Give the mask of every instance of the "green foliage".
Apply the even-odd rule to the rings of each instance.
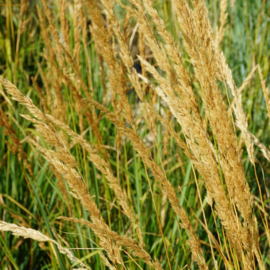
[[[98,253],[98,238],[90,229],[75,223],[65,223],[58,221],[57,216],[72,216],[78,218],[89,219],[89,214],[80,203],[69,195],[67,200],[57,184],[58,182],[48,163],[32,145],[25,142],[30,136],[37,136],[34,125],[19,115],[27,113],[27,109],[11,100],[9,96],[5,98],[3,89],[0,85],[0,107],[5,112],[22,144],[28,160],[33,170],[33,176],[29,173],[22,159],[11,151],[6,142],[12,143],[11,138],[4,133],[4,128],[0,126],[0,219],[12,223],[38,230],[68,247],[79,258],[93,269],[107,269]],[[127,194],[143,232],[145,245],[152,258],[159,258],[164,269],[170,269],[164,246],[164,240],[168,248],[170,262],[173,270],[180,269],[198,269],[198,265],[191,259],[191,252],[186,242],[188,235],[184,230],[179,228],[179,221],[164,197],[151,172],[147,169],[127,138],[122,137],[120,143],[116,127],[96,109],[97,114],[100,118],[99,127],[102,138],[100,142],[87,122],[84,122],[85,139],[97,145],[106,146],[110,164],[116,177]],[[45,94],[45,83],[38,64],[46,71],[53,67],[47,65],[43,50],[45,46],[42,36],[36,6],[42,7],[40,1],[32,1],[24,15],[20,17],[20,1],[7,1],[0,4],[0,74],[16,85],[25,96],[31,97],[35,105],[40,108],[43,104],[31,79],[32,76]],[[194,169],[190,161],[170,136],[166,152],[164,156],[164,130],[161,124],[157,124],[157,138],[151,132],[139,110],[133,109],[138,115],[137,133],[151,150],[153,158],[158,165],[165,170],[166,175],[176,190],[180,205],[186,209],[192,225],[200,239],[210,269],[215,269],[210,252],[208,236],[198,219],[203,221],[203,213],[198,195],[199,189],[209,229],[216,238],[224,238],[223,229],[212,208],[207,204],[206,191],[200,176]],[[246,1],[235,1],[233,11],[229,0],[228,10],[229,14],[224,38],[221,47],[232,70],[237,86],[240,86],[255,65],[260,64],[267,86],[270,82],[269,72],[270,64],[270,1]],[[73,264],[52,245],[46,244],[42,245],[30,239],[21,241],[19,237],[0,232],[0,269],[72,269],[79,266]],[[114,193],[109,187],[106,179],[88,159],[84,149],[76,144],[69,150],[75,158],[88,188],[109,227],[121,235],[131,235],[135,234],[127,217],[123,215]],[[267,147],[270,142],[270,126],[259,76],[256,71],[254,76],[243,90],[243,107],[248,120],[248,129]],[[89,76],[94,90],[94,99],[102,103],[108,89],[108,72],[107,67],[96,53],[94,41],[90,38],[87,48],[90,60],[90,71],[83,49],[80,53],[80,72],[89,89]],[[263,198],[261,198],[253,166],[250,162],[245,147],[243,147],[243,162],[248,183],[258,205],[264,204],[267,211],[270,205],[269,192],[269,181],[270,177],[269,164],[259,149],[255,147],[256,169]],[[179,26],[170,1],[156,0],[153,5],[164,20],[166,28],[173,36],[183,57],[187,70],[193,70],[182,44],[183,40],[179,32]],[[74,98],[69,89],[62,89],[63,100],[67,107],[66,122],[76,133],[80,133],[80,121],[74,105]],[[261,253],[267,268],[270,267],[269,251],[262,210],[254,204],[254,211],[258,219]],[[209,0],[208,5],[212,24],[214,29],[219,25],[219,1]],[[128,269],[150,269],[142,261],[138,261],[139,267],[128,255],[122,254]],[[70,25],[70,48],[74,48],[74,27],[71,16],[67,11],[67,19]],[[128,95],[133,108],[138,107],[138,98],[132,88]],[[48,1],[55,17],[59,16],[57,1]],[[222,257],[216,251],[217,269],[225,269]],[[23,32],[19,33],[19,19],[29,20]],[[158,110],[167,113],[167,108],[158,98],[157,103]],[[117,4],[115,8],[118,17],[123,18],[124,10]],[[183,137],[180,126],[174,121],[171,126]],[[200,99],[200,90],[195,80],[193,84]],[[112,111],[112,103],[104,104]],[[195,177],[199,178],[199,187],[196,186]],[[160,231],[159,219],[160,219],[164,239]],[[224,99],[226,99],[226,90],[222,88]],[[40,144],[46,146],[46,141],[39,140]],[[230,103],[234,99],[229,92]],[[69,8],[73,8],[73,3],[69,3]],[[125,24],[122,18],[121,27]],[[242,135],[237,131],[240,140]],[[136,42],[130,46],[137,46]],[[71,142],[68,136],[69,146]]]

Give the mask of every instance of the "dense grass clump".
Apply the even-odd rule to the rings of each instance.
[[[269,196],[270,126],[269,76],[270,56],[269,1],[187,0],[166,1],[138,0],[78,0],[22,1],[0,3],[0,216],[0,269],[234,269],[266,269],[270,267]]]

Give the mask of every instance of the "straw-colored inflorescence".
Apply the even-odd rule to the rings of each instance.
[[[218,69],[216,69],[215,63],[212,59],[220,59],[222,56],[216,56],[213,47],[214,42],[208,18],[208,14],[203,1],[193,1],[194,10],[191,10],[185,1],[175,3],[176,9],[179,13],[179,18],[186,49],[195,67],[195,73],[204,91],[202,97],[210,113],[209,119],[219,147],[220,154],[219,158],[223,171],[231,199],[236,203],[246,222],[252,229],[252,201],[249,189],[245,181],[244,171],[240,159],[236,136],[233,131],[228,115],[223,112],[227,110],[217,85],[217,80],[219,77]],[[199,161],[204,151],[205,153],[203,162],[210,162],[212,170],[216,172],[210,186],[207,182],[209,178],[205,172],[201,164],[196,164],[201,174],[206,176],[206,186],[210,189],[210,193],[217,202],[218,213],[228,231],[228,234],[240,257],[242,252],[242,244],[234,236],[239,235],[245,249],[251,251],[251,242],[252,237],[248,237],[250,230],[242,227],[234,213],[231,203],[226,197],[219,178],[218,168],[214,160],[210,161],[205,146],[211,149],[211,144],[203,134],[205,132],[199,115],[195,98],[193,98],[193,105],[189,100],[193,96],[188,77],[182,64],[180,54],[175,53],[174,57],[180,80],[181,87],[175,87],[180,99],[175,98],[174,92],[171,88],[170,81],[166,82],[147,62],[141,59],[147,70],[156,78],[161,86],[156,88],[158,93],[168,104],[173,114],[184,129],[188,137],[188,142],[194,153],[197,153]],[[168,75],[168,79],[170,79],[170,68],[167,68],[168,63],[163,52],[159,47],[149,29],[143,15],[137,15],[142,13],[143,9],[140,1],[138,2],[132,2],[138,10],[138,13],[134,12],[134,15],[139,22],[147,38],[148,45],[152,50],[159,65]],[[145,6],[158,28],[159,33],[166,41],[168,54],[172,55],[177,50],[173,40],[167,32],[162,21],[152,7],[150,1],[145,1]],[[214,185],[219,192],[211,191]],[[195,140],[202,143],[198,146]],[[190,109],[194,112],[192,116],[190,114]],[[179,114],[179,108],[183,111]],[[192,132],[189,127],[193,127]],[[187,125],[187,119],[190,123]],[[175,103],[179,103],[178,107]],[[246,120],[242,120],[242,124]],[[250,156],[253,156],[252,151]],[[195,122],[197,127],[194,126]]]
[[[237,87],[232,72],[221,49],[227,40],[227,21],[233,24],[233,9],[235,1],[221,0],[218,5],[213,5],[215,21],[213,29],[205,0],[180,0],[164,3],[164,10],[158,8],[161,3],[150,0],[76,0],[72,1],[58,0],[53,4],[43,0],[36,8],[43,48],[37,72],[31,79],[40,100],[41,110],[29,98],[32,88],[25,96],[15,85],[18,81],[21,38],[30,19],[26,18],[28,3],[22,0],[19,11],[18,30],[15,36],[13,26],[9,29],[13,36],[15,48],[15,69],[12,64],[3,74],[9,81],[0,76],[0,92],[4,99],[0,106],[0,125],[4,135],[6,152],[0,166],[11,161],[9,150],[19,158],[19,164],[35,177],[35,160],[23,147],[22,141],[26,141],[43,156],[44,168],[50,168],[58,184],[54,194],[60,193],[68,209],[64,210],[70,217],[60,216],[55,223],[71,222],[82,234],[76,244],[88,235],[92,242],[97,242],[101,268],[116,269],[148,268],[161,270],[168,266],[171,270],[178,267],[179,258],[175,258],[174,251],[184,239],[189,246],[187,254],[191,254],[190,269],[195,261],[200,269],[219,268],[224,266],[250,270],[258,265],[260,269],[265,269],[260,242],[261,237],[253,207],[253,199],[243,164],[242,143],[245,143],[246,152],[258,183],[260,176],[257,172],[254,145],[260,149],[266,159],[270,162],[270,152],[248,128],[248,120],[242,102],[242,93],[245,87],[254,83],[257,70],[266,104],[267,113],[270,119],[269,90],[264,79],[267,68],[262,70],[259,64],[254,63],[251,72],[243,81],[241,87]],[[92,256],[85,256],[83,262],[74,256],[71,251],[43,233],[29,228],[26,218],[12,212],[0,196],[0,202],[5,208],[3,218],[8,213],[19,220],[25,228],[0,220],[0,231],[42,242],[48,241],[82,269],[90,269],[86,264],[86,260],[92,261]],[[19,115],[32,123],[26,132],[12,114],[15,109],[8,95],[29,110]],[[196,195],[194,201],[186,197],[188,188],[179,187],[180,196],[175,188],[185,176],[185,186],[194,185],[189,179],[191,169],[196,183]],[[158,225],[154,227],[162,238],[148,241],[149,223],[156,216]],[[180,37],[171,34],[165,14],[171,14],[178,22],[173,26]],[[264,226],[268,239],[269,234],[266,205],[257,203],[258,208],[264,215]],[[166,234],[171,223],[179,229],[174,244]],[[154,215],[143,219],[143,208],[152,201]],[[214,219],[215,233],[209,230],[207,202],[211,207],[211,215]],[[199,239],[201,228],[207,235],[211,250],[211,260],[209,259],[208,244]],[[26,138],[20,142],[14,123],[22,130]],[[204,218],[203,223],[190,206],[190,200]],[[91,195],[93,177],[98,204]],[[7,196],[12,203],[25,210],[24,206]],[[32,183],[28,183],[28,174],[23,173],[31,193]],[[56,188],[50,175],[49,188]],[[184,163],[190,161],[187,175]],[[161,263],[154,257],[161,254]],[[258,186],[262,202],[262,187]],[[264,1],[259,16],[263,15]],[[52,199],[61,205],[61,199]],[[231,6],[231,12],[227,12],[229,2]],[[171,164],[171,160],[177,160],[178,164]],[[180,167],[181,173],[173,172]],[[240,143],[236,129],[240,132]],[[170,151],[176,145],[181,147]],[[201,194],[208,194],[204,200]],[[7,179],[12,175],[8,170]],[[260,32],[257,27],[255,37]],[[133,206],[137,198],[137,208]],[[35,129],[31,135],[32,125]]]
[[[81,176],[75,168],[76,166],[76,162],[73,156],[69,152],[65,145],[61,140],[54,129],[48,124],[46,124],[47,120],[45,116],[33,103],[31,99],[26,97],[12,84],[8,81],[0,77],[1,82],[12,97],[20,103],[27,107],[30,112],[35,118],[28,116],[23,116],[26,118],[36,124],[36,129],[50,145],[56,148],[56,151],[46,149],[41,146],[32,140],[32,142],[41,152],[47,161],[54,166],[59,173],[66,179],[68,184],[72,190],[76,194],[76,198],[79,198],[84,208],[90,212],[92,221],[101,227],[108,228],[108,226],[103,219],[98,208],[89,193],[85,185]],[[98,234],[98,236],[101,240],[100,245],[105,248],[110,259],[115,263],[123,264],[118,248],[112,243],[108,243],[102,235]]]
[[[0,80],[10,95],[16,100],[27,107],[28,109],[37,119],[31,117],[26,115],[21,115],[25,118],[35,123],[36,129],[51,146],[55,147],[56,151],[45,149],[33,140],[30,141],[37,147],[44,157],[66,180],[71,189],[71,193],[75,198],[80,200],[85,209],[91,214],[91,219],[94,225],[93,230],[100,240],[100,244],[107,252],[109,259],[115,264],[123,264],[119,249],[112,241],[105,238],[102,229],[115,235],[119,234],[112,232],[102,217],[99,210],[89,193],[81,175],[76,170],[77,165],[75,159],[70,153],[54,128],[51,124],[50,121],[54,122],[72,136],[75,142],[82,144],[84,148],[92,154],[90,158],[97,167],[102,172],[107,176],[112,188],[116,187],[115,191],[119,197],[119,202],[123,208],[125,213],[132,221],[136,222],[134,215],[127,204],[126,196],[121,189],[117,181],[112,174],[108,163],[100,158],[95,150],[84,140],[61,122],[48,115],[44,115],[33,103],[30,99],[22,95],[20,91],[12,84],[8,81],[0,77]],[[134,255],[138,256],[151,266],[155,266],[156,269],[162,269],[161,265],[157,262],[152,260],[149,254],[145,251],[142,246],[136,246],[136,251],[140,250],[141,252],[136,252]],[[133,243],[132,240],[126,237],[126,241]],[[142,238],[139,228],[138,228],[139,237]],[[136,244],[132,244],[134,249],[135,245]]]
[[[2,109],[0,106],[0,126],[3,127],[3,133],[11,139],[12,143],[11,145],[8,141],[5,142],[10,150],[15,154],[18,154],[18,157],[22,159],[25,166],[28,170],[31,175],[33,175],[32,169],[31,166],[27,160],[27,155],[23,149],[22,145],[19,140],[15,131],[10,121],[5,113]]]
[[[122,133],[126,135],[133,145],[133,146],[140,156],[145,164],[152,172],[156,180],[159,185],[162,192],[166,195],[170,202],[175,213],[180,217],[181,221],[181,226],[186,229],[189,234],[190,239],[189,244],[194,258],[200,266],[201,269],[208,269],[208,268],[204,260],[203,254],[198,237],[196,235],[190,223],[187,215],[184,209],[180,207],[178,199],[176,195],[175,190],[164,174],[160,168],[153,159],[149,150],[144,144],[137,134],[134,130],[125,127],[125,125],[122,121],[118,120],[116,116],[107,109],[98,103],[94,101],[88,101],[94,104],[97,108],[106,113],[106,117],[115,124]]]
[[[75,262],[77,263],[85,269],[91,269],[80,260],[72,254],[68,248],[65,248],[61,246],[58,242],[53,239],[52,239],[39,231],[29,228],[22,227],[18,226],[15,224],[9,223],[2,221],[0,221],[0,231],[5,232],[12,232],[13,235],[18,236],[25,238],[30,238],[36,241],[41,242],[50,242],[56,245],[56,246],[61,253],[66,255],[71,261],[71,262]]]
[[[128,204],[128,200],[126,194],[122,189],[118,181],[113,174],[110,164],[104,159],[100,155],[97,150],[82,137],[73,131],[66,125],[62,122],[56,119],[50,115],[46,115],[55,125],[59,127],[70,135],[72,140],[76,143],[79,143],[89,154],[89,160],[94,163],[98,170],[104,174],[108,181],[109,186],[115,193],[120,204],[123,209],[124,213],[131,221],[135,225],[141,245],[144,246],[143,242],[142,233],[139,227],[134,213]]]

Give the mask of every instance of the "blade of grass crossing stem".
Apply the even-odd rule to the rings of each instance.
[[[6,256],[6,257],[12,264],[16,270],[19,270],[19,268],[14,259],[7,245],[1,235],[0,233],[0,248],[5,252]],[[5,234],[6,236],[8,235],[6,234]]]
[[[127,173],[125,173],[126,180],[127,186],[127,192],[129,200],[132,201],[130,185],[130,181],[129,174]],[[128,171],[128,166],[127,151],[126,144],[125,142],[123,146],[124,150],[124,163],[125,169],[124,167],[125,171],[129,172]]]
[[[181,186],[183,186],[182,191],[180,195],[180,206],[183,206],[188,188],[188,183],[190,179],[191,170],[192,166],[191,161],[188,161],[188,165],[186,171],[186,173],[183,185]]]
[[[134,166],[135,172],[135,181],[137,196],[137,207],[138,217],[140,224],[140,228],[141,226],[141,214],[140,203],[142,196],[141,181],[140,164],[140,158],[137,159],[136,155],[136,151],[133,149]]]
[[[33,183],[34,182],[30,181],[31,186],[34,193],[35,194],[34,198],[36,201],[40,211],[43,218],[44,224],[45,222],[45,227],[46,227],[49,234],[50,238],[54,239],[54,237],[51,231],[50,226],[48,219],[48,217],[46,213],[43,205],[41,201],[40,202],[40,197],[38,193],[37,189]],[[63,258],[58,249],[55,245],[56,244],[53,244],[57,255],[59,265],[62,270],[64,270],[66,269],[64,264],[63,262]],[[25,177],[27,177],[26,175]]]
[[[94,165],[92,164],[93,173],[94,179],[94,186],[96,197],[96,203],[98,208],[100,209],[100,204],[99,191],[97,177],[97,171]],[[95,269],[99,270],[101,265],[100,264],[100,258],[98,254],[94,257],[96,257],[96,265],[95,263],[96,268]],[[93,141],[92,129],[91,128],[89,133],[90,135],[90,141]],[[96,237],[95,241],[96,240],[95,242],[98,243],[98,239]],[[93,237],[89,238],[92,239],[92,238]]]
[[[92,164],[93,171],[94,181],[95,188],[96,198],[97,207],[100,209],[100,206],[99,191],[97,177],[97,171],[94,165]],[[92,131],[90,128],[90,141],[93,141]]]
[[[10,39],[7,39],[6,37],[5,41],[6,59],[6,65],[7,69],[6,70],[7,74],[6,76],[8,80],[12,81],[12,56],[11,58],[12,52]]]
[[[146,175],[146,176],[149,186],[150,191],[152,198],[153,203],[156,214],[158,224],[160,233],[161,233],[163,242],[165,248],[167,260],[168,261],[169,269],[172,270],[170,259],[168,253],[166,241],[165,239],[166,239],[163,233],[160,221],[159,215],[155,201],[155,197],[152,189],[151,186],[150,180],[148,175],[146,166],[144,164]]]
[[[103,174],[102,177],[102,181],[104,185],[105,189],[106,205],[106,207],[108,218],[109,227],[111,228],[112,223],[111,222],[111,215],[110,211],[111,209],[110,204],[111,200],[110,191],[108,187],[107,180],[104,176]]]
[[[180,206],[183,207],[183,202],[184,204],[186,194],[188,189],[188,182],[190,179],[191,167],[191,161],[188,161],[188,163],[185,176],[184,182],[182,186],[184,187],[180,189],[182,190],[182,191],[180,195]],[[172,235],[176,235],[177,228],[180,234],[181,234],[181,229],[179,227],[179,217],[176,217],[176,218],[173,225],[172,231]],[[183,243],[185,240],[182,235],[181,237]],[[184,263],[183,261],[182,263]],[[184,249],[185,251],[185,248]]]
[[[186,194],[188,189],[188,182],[190,179],[191,170],[192,166],[191,165],[191,161],[188,161],[188,163],[185,176],[184,182],[181,189],[182,191],[180,195],[180,206],[183,207],[183,202],[184,204]],[[178,228],[179,220],[178,216],[175,220],[174,225],[173,223],[172,235],[175,235]]]
[[[10,150],[8,147],[7,151],[8,155],[7,153],[7,166],[6,181],[6,191],[5,191],[7,195],[9,192],[9,183],[10,167]]]

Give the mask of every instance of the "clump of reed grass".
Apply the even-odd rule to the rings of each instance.
[[[39,157],[30,161],[5,111],[0,107],[0,125],[13,144],[6,142],[10,150],[21,158],[29,173],[23,173],[27,182],[32,182],[37,172],[34,168],[37,159],[50,166],[53,177],[50,181],[58,180],[58,184],[53,186],[60,195],[59,202],[66,209],[59,211],[53,221],[59,226],[59,233],[54,233],[55,240],[36,230],[1,221],[0,231],[39,241],[51,242],[72,261],[87,269],[95,263],[84,263],[88,255],[80,259],[59,243],[68,241],[61,234],[63,226],[72,230],[77,227],[82,239],[87,233],[98,248],[98,259],[101,266],[111,269],[143,268],[156,269],[180,269],[174,254],[180,240],[170,243],[169,239],[176,230],[165,230],[165,223],[173,221],[183,242],[189,246],[185,260],[192,270],[194,260],[199,269],[254,269],[257,264],[260,269],[266,269],[266,260],[262,250],[260,228],[254,208],[254,197],[243,162],[243,152],[239,143],[239,132],[258,184],[262,216],[261,223],[269,244],[268,218],[256,169],[255,145],[259,147],[266,159],[270,161],[270,151],[249,129],[247,117],[242,103],[242,91],[252,80],[257,68],[268,114],[270,118],[269,92],[260,66],[256,65],[238,89],[224,54],[220,48],[226,33],[228,0],[220,1],[219,27],[213,29],[205,0],[181,0],[171,2],[171,8],[177,19],[181,40],[180,44],[168,29],[164,20],[151,0],[108,1],[75,0],[71,2],[59,0],[55,6],[41,0],[37,13],[44,45],[41,62],[37,64],[38,75],[31,79],[41,101],[39,108],[31,98],[24,94],[13,83],[1,76],[0,80],[6,102],[11,98],[19,103],[18,108],[22,105],[28,110],[19,114],[33,126],[32,133],[28,130],[26,140],[32,148],[33,155]],[[165,168],[171,158],[167,148],[171,142],[180,161],[184,159],[190,163],[195,185],[196,200],[201,216],[196,217],[196,210],[191,207],[184,191],[185,187],[177,188],[182,181],[176,173],[177,182]],[[155,220],[159,240],[150,246],[143,222],[147,223],[142,210],[148,197]],[[16,49],[15,66],[18,61],[18,53],[21,34],[28,22],[23,20],[27,5],[24,1],[21,6]],[[136,196],[131,195],[130,162],[135,164]],[[143,177],[138,178],[138,159],[143,163]],[[153,250],[157,244],[165,251],[157,252],[161,257],[153,257]],[[134,158],[128,163],[127,144],[132,150]],[[135,57],[131,52],[131,46],[136,46],[140,49]],[[97,88],[96,77],[101,80],[102,96]],[[139,195],[142,184],[148,188],[144,196]],[[145,141],[146,134],[152,138],[151,148]],[[58,265],[63,268],[61,255],[56,255]],[[132,102],[128,92],[133,90],[136,101]],[[47,222],[47,229],[52,236],[51,223]],[[124,166],[120,163],[122,152],[125,156]],[[110,146],[110,136],[114,136],[114,146]],[[92,179],[89,170],[89,161],[94,174]],[[141,73],[136,68],[136,63],[140,63]],[[110,148],[116,149],[116,155],[111,153]],[[162,199],[158,198],[157,194],[162,194]],[[99,201],[104,197],[105,204]],[[86,135],[90,129],[90,136]]]

